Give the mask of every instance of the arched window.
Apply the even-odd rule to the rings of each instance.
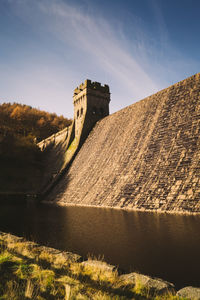
[[[100,114],[103,115],[104,115],[104,109],[102,108],[100,108]]]
[[[77,110],[77,119],[79,116],[79,110]]]
[[[95,115],[97,114],[97,109],[98,108],[94,107],[92,109],[92,114]]]
[[[81,116],[83,113],[83,108],[81,106]]]

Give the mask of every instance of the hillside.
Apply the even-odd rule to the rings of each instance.
[[[0,106],[0,163],[1,167],[0,178],[0,194],[9,193],[34,193],[38,191],[41,185],[43,176],[44,169],[43,156],[39,148],[34,141],[40,140],[58,131],[71,124],[71,120],[66,119],[62,116],[60,116],[36,109],[29,106],[16,103],[13,104],[5,103]]]
[[[26,136],[30,135],[38,141],[44,139],[68,126],[72,123],[71,119],[67,119],[62,116],[58,116],[54,113],[50,113],[34,108],[30,106],[24,105],[17,103],[4,103],[0,105],[0,136],[15,135],[22,136],[26,137]]]
[[[182,212],[200,212],[200,141],[199,137],[200,129],[200,74],[195,75],[153,95],[99,121],[92,131],[77,155],[68,172],[55,188],[46,200],[55,202],[62,205],[70,204],[104,206],[148,210]]]

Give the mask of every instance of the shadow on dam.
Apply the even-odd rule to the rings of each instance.
[[[30,205],[2,204],[0,207],[0,230],[22,236],[48,246],[77,253],[87,258],[88,254],[98,257],[104,257],[105,261],[118,266],[120,270],[126,272],[137,271],[146,274],[164,279],[174,283],[178,289],[187,285],[200,286],[200,280],[199,276],[200,262],[199,256],[200,250],[200,236],[199,232],[200,224],[200,216],[189,215],[191,216],[148,213],[144,212],[136,212],[101,208],[73,207],[59,207],[44,205]]]

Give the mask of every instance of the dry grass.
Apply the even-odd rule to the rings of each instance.
[[[50,299],[62,299],[67,300],[80,299],[108,300],[112,299],[116,300],[125,299],[140,299],[175,300],[182,299],[169,293],[161,296],[155,295],[152,297],[147,289],[137,280],[134,285],[130,279],[119,276],[117,270],[111,266],[95,258],[90,258],[85,262],[80,262],[76,261],[76,257],[71,256],[47,247],[39,247],[37,244],[18,239],[8,235],[0,235],[0,274],[1,278],[0,285],[0,300],[7,299],[17,300],[30,299],[37,300]]]

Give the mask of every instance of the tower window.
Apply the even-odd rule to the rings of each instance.
[[[77,112],[77,119],[79,116],[79,109]]]
[[[100,114],[103,115],[104,115],[104,109],[102,108],[100,108]]]
[[[94,107],[92,109],[92,114],[95,115],[97,114],[97,109],[98,108]]]
[[[83,108],[81,108],[81,116],[83,113]]]

